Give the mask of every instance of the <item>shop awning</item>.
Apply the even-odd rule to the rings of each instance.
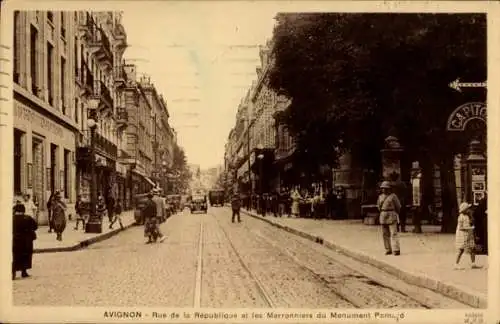
[[[155,187],[157,186],[155,182],[153,181],[147,176],[138,170],[137,169],[133,169],[132,172],[140,176],[141,177],[148,183],[152,186]]]

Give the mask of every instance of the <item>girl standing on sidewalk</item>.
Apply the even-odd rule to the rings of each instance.
[[[480,268],[475,263],[475,250],[474,252],[475,245],[474,230],[474,226],[471,226],[472,222],[470,214],[470,209],[471,205],[465,202],[462,202],[459,208],[459,214],[457,223],[456,234],[455,242],[457,250],[457,255],[455,267],[458,270],[463,268],[459,266],[460,259],[464,252],[469,253],[471,258],[471,269]]]

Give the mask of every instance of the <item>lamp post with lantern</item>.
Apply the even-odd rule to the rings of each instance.
[[[97,126],[98,118],[97,113],[97,109],[100,99],[93,98],[89,99],[88,106],[88,112],[87,125],[90,130],[90,170],[91,174],[90,193],[90,213],[88,222],[86,223],[85,232],[88,233],[102,233],[102,219],[97,213],[96,209],[97,205],[97,184],[96,165],[95,142],[95,134]]]

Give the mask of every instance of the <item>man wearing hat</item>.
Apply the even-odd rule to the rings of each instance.
[[[157,229],[157,231],[160,236],[160,242],[164,241],[165,237],[161,232],[159,226],[159,225],[164,218],[165,211],[166,209],[165,202],[160,196],[160,194],[161,190],[156,188],[152,190],[153,196],[152,201],[155,203],[156,207]]]
[[[392,191],[392,187],[390,181],[383,181],[380,187],[382,192],[379,196],[377,203],[377,206],[380,212],[380,224],[382,225],[384,246],[386,251],[386,255],[392,254],[396,255],[400,255],[400,245],[397,230],[399,219],[399,213],[401,209],[401,204],[397,196]]]
[[[241,197],[240,197],[238,192],[234,192],[231,199],[232,215],[232,223],[236,222],[235,221],[235,217],[237,216],[237,221],[240,222],[241,222],[240,214],[241,204]]]

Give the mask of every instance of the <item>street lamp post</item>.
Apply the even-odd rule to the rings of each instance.
[[[166,196],[167,192],[167,163],[164,159],[162,162],[163,180],[163,187],[164,193]]]
[[[260,205],[261,214],[264,215],[264,208],[263,189],[263,160],[264,156],[263,151],[263,147],[262,145],[258,145],[258,150],[259,154],[257,156],[258,161],[259,165],[259,185]]]
[[[96,208],[97,202],[97,184],[96,165],[95,142],[95,135],[97,124],[97,119],[96,108],[99,103],[99,99],[90,99],[88,108],[89,112],[89,117],[87,120],[87,125],[90,130],[90,159],[91,157],[90,166],[91,176],[90,191],[91,195],[90,200],[90,213],[88,222],[86,223],[85,232],[88,233],[102,233],[102,220],[97,214]]]

